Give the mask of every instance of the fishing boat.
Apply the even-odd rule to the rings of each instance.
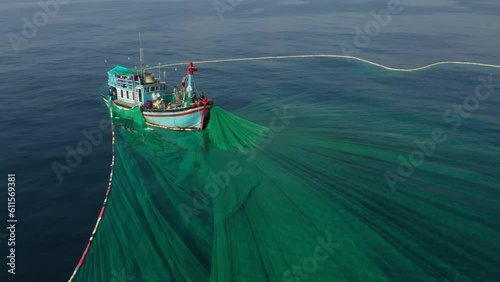
[[[197,92],[194,83],[193,76],[198,70],[191,61],[188,65],[187,75],[182,78],[180,89],[174,86],[172,91],[169,95],[167,89],[166,75],[163,81],[155,76],[154,72],[149,69],[144,68],[144,62],[141,47],[141,70],[127,68],[119,65],[108,71],[108,94],[103,94],[103,98],[106,103],[112,103],[121,110],[131,110],[139,106],[145,122],[152,126],[164,128],[172,130],[182,130],[186,131],[197,130],[203,130],[209,122],[210,113],[210,109],[213,104],[212,100],[205,97],[203,92]]]

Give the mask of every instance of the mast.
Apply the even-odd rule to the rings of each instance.
[[[140,45],[140,62],[142,74],[142,75],[145,79],[145,75],[144,58],[142,43],[142,40],[141,33],[139,33]]]
[[[144,80],[145,82],[145,74],[144,61],[144,57],[142,43],[142,39],[141,34],[139,31],[140,49],[140,64],[142,73],[143,74],[139,76],[143,82]],[[135,88],[135,75],[134,78],[133,86],[134,90],[134,99],[137,106],[138,102],[138,95],[140,95],[139,93],[135,93],[137,92]]]
[[[191,97],[192,91],[193,90],[192,79],[194,72],[197,72],[198,70],[198,68],[194,67],[193,62],[190,62],[188,66],[187,72],[188,74],[188,85],[186,89],[188,93],[188,97]]]
[[[132,82],[133,90],[132,90],[134,97],[135,105],[139,104],[138,103],[138,95],[135,83],[135,73],[132,77]]]

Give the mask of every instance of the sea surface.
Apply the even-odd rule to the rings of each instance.
[[[199,64],[195,85],[225,110],[253,123],[272,129],[278,115],[283,126],[251,151],[225,147],[212,131],[195,135],[180,135],[140,127],[123,120],[116,120],[116,182],[98,234],[77,281],[438,281],[500,281],[500,126],[500,69],[479,66],[443,65],[414,72],[397,72],[349,59],[320,57]],[[67,281],[80,258],[95,225],[108,185],[112,152],[108,110],[99,97],[107,80],[106,71],[118,64],[138,68],[140,40],[149,66],[182,62],[270,56],[328,54],[351,55],[396,68],[414,68],[440,61],[466,61],[500,65],[499,2],[494,0],[464,1],[350,1],[346,0],[136,1],[24,1],[3,0],[0,4],[0,94],[0,149],[1,205],[0,242],[0,281]],[[223,171],[232,159],[243,165],[244,172],[230,179],[236,195],[214,201],[187,225],[176,208],[198,194],[211,172]],[[16,173],[15,275],[8,273],[7,176]],[[182,66],[163,69],[171,86],[178,84],[186,69]],[[89,131],[98,137],[84,156],[74,157]],[[332,242],[324,260],[315,258],[315,251],[326,239]]]

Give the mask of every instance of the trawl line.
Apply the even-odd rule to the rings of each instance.
[[[400,72],[413,72],[422,70],[434,67],[441,65],[469,65],[493,68],[499,68],[500,70],[500,65],[488,64],[474,62],[458,61],[448,61],[438,62],[415,68],[395,68],[383,65],[375,62],[360,58],[352,56],[339,55],[331,54],[325,54],[321,55],[302,55],[280,56],[267,56],[263,57],[243,58],[199,61],[193,63],[200,64],[207,64],[227,62],[255,61],[260,60],[276,60],[283,59],[306,58],[333,58],[350,59],[362,62],[388,70]],[[153,69],[169,67],[174,66],[182,66],[187,64],[190,62],[183,62],[181,63],[177,63],[161,65],[147,68],[148,69]]]

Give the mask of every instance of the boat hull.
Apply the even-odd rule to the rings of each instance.
[[[175,111],[143,111],[142,115],[147,123],[154,126],[161,127],[169,129],[178,130],[201,130],[208,121],[210,112],[210,105],[201,105],[201,106]]]
[[[146,123],[152,126],[164,128],[172,130],[181,130],[185,131],[198,130],[202,130],[209,123],[211,105],[207,104],[202,104],[197,106],[166,110],[151,110],[145,109],[141,111],[144,119]],[[122,110],[130,110],[136,106],[125,103],[116,103],[111,101],[115,106]],[[108,101],[103,95],[103,99],[107,105]]]

